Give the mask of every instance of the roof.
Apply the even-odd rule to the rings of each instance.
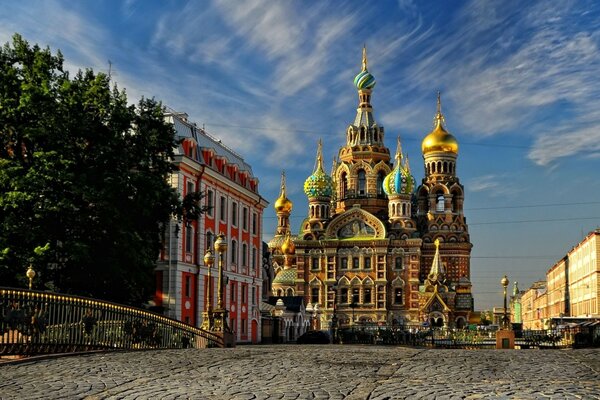
[[[301,307],[304,303],[304,299],[303,296],[270,296],[267,301],[267,303],[274,306],[280,298],[286,307],[287,310],[294,312],[300,312]]]
[[[172,111],[165,114],[173,124],[176,134],[180,139],[187,138],[193,138],[198,144],[199,148],[212,148],[215,152],[218,155],[226,158],[228,163],[237,164],[240,170],[246,170],[252,175],[253,175],[251,166],[237,153],[223,144],[221,140],[214,138],[203,129],[197,127],[195,123],[191,123],[187,121],[187,114]],[[198,161],[203,162],[203,160],[199,160]],[[202,157],[200,153],[199,157]]]

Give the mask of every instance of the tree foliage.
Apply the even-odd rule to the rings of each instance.
[[[136,304],[146,299],[154,286],[152,278],[160,243],[161,228],[182,206],[175,191],[167,183],[167,176],[174,169],[170,161],[175,143],[175,133],[171,125],[165,122],[162,105],[153,99],[141,99],[137,105],[129,105],[125,92],[111,87],[109,78],[104,74],[87,70],[70,77],[63,67],[63,55],[28,43],[17,35],[0,50],[0,286],[24,286],[27,266],[32,263],[36,272],[36,287]]]

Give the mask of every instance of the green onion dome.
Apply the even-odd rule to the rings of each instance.
[[[314,172],[306,180],[304,184],[304,193],[310,198],[315,198],[322,197],[329,198],[332,196],[334,188],[334,183],[332,178],[324,171],[322,163],[322,144],[320,140],[318,145],[316,165],[317,164]]]
[[[375,86],[376,82],[374,76],[368,72],[367,66],[367,62],[366,47],[363,47],[363,51],[362,68],[361,72],[354,78],[354,84],[358,90],[371,89]]]
[[[401,151],[400,139],[398,137],[398,146],[396,154],[396,165],[392,172],[385,177],[383,183],[383,190],[387,196],[403,194],[407,195],[412,193],[415,186],[415,180],[411,173],[407,156],[403,163],[402,149]]]
[[[372,89],[375,85],[376,84],[375,79],[372,74],[367,71],[362,71],[355,77],[354,82],[355,85],[358,90],[368,89]]]

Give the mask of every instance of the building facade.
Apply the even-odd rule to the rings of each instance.
[[[600,307],[598,301],[598,295],[600,291],[600,228],[590,233],[547,271],[546,281],[535,282],[522,296],[523,310],[523,327],[529,329],[547,329],[562,322],[600,321]]]
[[[261,326],[259,307],[262,296],[263,267],[262,228],[262,213],[268,202],[259,195],[257,178],[253,176],[251,167],[236,153],[187,120],[187,114],[171,112],[165,116],[174,126],[180,144],[175,151],[174,163],[178,168],[170,177],[170,182],[182,198],[192,192],[201,192],[204,196],[202,200],[207,210],[198,220],[186,221],[171,220],[165,231],[163,245],[156,268],[156,283],[155,304],[164,310],[165,315],[198,327],[202,325],[202,313],[207,307],[207,286],[211,285],[211,305],[217,304],[217,261],[213,267],[210,282],[208,278],[208,269],[203,260],[204,255],[209,248],[214,252],[213,245],[216,235],[224,233],[229,247],[222,261],[225,279],[224,294],[224,304],[229,313],[229,325],[235,334],[238,342],[260,342]]]
[[[408,157],[402,150],[400,138],[393,156],[384,143],[385,129],[375,121],[371,98],[375,84],[374,76],[368,71],[366,50],[363,49],[362,69],[353,81],[358,91],[359,102],[354,121],[349,124],[344,134],[346,144],[340,148],[334,161],[331,175],[325,172],[321,142],[317,146],[315,169],[304,184],[304,191],[308,198],[308,211],[297,235],[291,233],[290,216],[293,206],[286,194],[286,183],[283,175],[280,195],[274,205],[278,219],[275,236],[269,243],[276,275],[272,285],[273,296],[303,296],[308,309],[320,309],[318,325],[323,328],[337,324],[343,327],[358,323],[390,324],[423,323],[427,325],[459,327],[465,326],[473,309],[470,278],[470,260],[471,244],[463,211],[464,191],[457,174],[458,141],[446,129],[439,94],[433,130],[426,135],[422,143],[424,178],[417,188]]]

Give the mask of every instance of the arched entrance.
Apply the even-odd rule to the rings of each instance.
[[[430,313],[428,318],[429,326],[434,327],[432,328],[440,327],[444,327],[445,325],[445,319],[443,314],[439,312],[435,311]]]

